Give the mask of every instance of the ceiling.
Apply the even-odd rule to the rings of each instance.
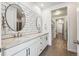
[[[57,17],[66,16],[67,14],[67,7],[62,7],[64,8],[60,8],[52,11],[52,17]]]
[[[63,3],[65,2],[33,2],[31,3],[38,6],[42,9],[46,9],[52,6]],[[43,6],[42,7],[42,5],[43,5]]]

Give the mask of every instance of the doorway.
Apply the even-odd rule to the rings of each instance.
[[[52,10],[51,13],[51,23],[52,23],[51,26],[50,30],[50,34],[52,34],[51,37],[49,37],[51,40],[52,44],[49,46],[51,46],[50,49],[48,49],[47,55],[51,55],[54,56],[52,55],[56,56],[58,55],[58,56],[62,55],[66,56],[64,55],[68,56],[66,55],[70,56],[73,55],[73,56],[77,55],[76,52],[76,44],[75,46],[74,41],[76,41],[76,35],[77,37],[76,32],[76,10],[75,6],[76,8],[75,4],[71,3],[68,3],[70,4],[63,7],[63,6],[54,7],[53,10],[51,9]],[[62,40],[61,35],[58,35],[58,39],[56,35],[57,33],[57,32],[56,28],[57,30],[56,25],[56,19],[60,19],[58,18],[64,18],[66,21],[66,27],[64,22],[64,29],[65,27],[67,28],[62,30],[66,31],[64,33],[66,32],[66,34],[64,34],[64,38],[67,38]],[[50,19],[50,18],[47,17],[47,16],[49,16],[49,13],[46,17],[48,18],[47,19],[47,20]],[[64,42],[65,40],[67,43],[67,44]],[[46,12],[48,12],[47,10]]]
[[[60,18],[56,19],[56,39],[58,36],[59,35],[63,36],[61,37],[64,38],[64,18]]]
[[[54,10],[50,13],[52,13],[52,21],[54,22],[54,30],[51,30],[55,32],[53,34],[55,35],[51,37],[54,38],[52,39],[57,38],[58,33],[59,34],[61,34],[66,41],[67,39],[67,28],[68,30],[67,25],[67,7],[62,7],[64,8],[61,8]],[[53,25],[51,25],[52,26],[53,28]]]
[[[53,47],[52,48],[53,52],[56,52],[56,55],[77,55],[74,53],[70,53],[72,52],[67,51],[67,36],[68,38],[67,34],[68,30],[67,25],[67,7],[62,7],[64,8],[60,8],[52,11],[52,21],[54,22],[52,26],[50,26],[55,28],[51,31],[53,31],[52,35],[53,34],[55,35],[51,37],[53,37],[52,44]],[[53,25],[54,25],[55,26],[53,26]]]
[[[53,50],[55,51],[56,50],[56,52],[58,55],[76,55],[76,53],[68,51],[68,49],[67,49],[67,44],[68,44],[68,33],[67,32],[68,32],[68,28],[67,28],[68,27],[68,23],[67,22],[69,21],[67,20],[67,7],[59,8],[60,9],[52,10],[51,14],[52,13],[52,21],[54,21],[55,22],[55,27],[54,27],[55,29],[54,29],[54,34],[56,35],[51,37],[53,37],[52,46],[54,46]],[[54,50],[54,49],[56,49]]]

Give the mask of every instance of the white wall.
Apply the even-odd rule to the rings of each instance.
[[[54,21],[51,17],[51,29],[52,39],[52,41],[54,37],[55,39],[55,22],[56,24],[55,19]]]
[[[43,24],[43,32],[49,32],[48,37],[49,41],[48,39],[49,42],[48,43],[50,46],[52,44],[51,41],[52,37],[51,30],[51,12],[48,10],[44,10],[43,12],[42,10],[42,14]]]
[[[79,8],[78,6],[77,15],[77,39],[79,42]],[[77,53],[79,57],[79,45],[77,45]]]
[[[41,15],[41,8],[40,8],[32,3],[33,2],[24,2],[20,3],[20,2],[17,4],[22,4],[29,8],[30,9],[34,12],[38,14],[39,15]]]
[[[67,22],[67,17],[65,15],[64,20],[64,36],[65,40],[69,39],[67,37],[67,33],[68,29],[67,24],[68,20]]]
[[[77,8],[77,39],[79,41],[79,7]],[[79,5],[78,5],[79,6]]]
[[[77,39],[77,17],[76,8],[76,4],[74,3],[70,3],[68,6],[68,15],[67,13],[68,19],[67,17],[68,23],[68,42],[67,47],[69,51],[77,52],[75,51],[77,51],[77,47],[75,43],[74,45],[74,41],[78,40]]]
[[[52,22],[50,23],[52,23],[51,26],[52,38],[53,41],[53,38],[57,38],[54,36],[56,36],[55,32],[56,34],[56,25],[55,27],[56,23],[54,19],[54,21],[51,19]]]
[[[0,49],[1,47],[1,32],[2,34],[1,29],[1,23],[2,25],[1,18],[1,11],[0,13]],[[0,12],[1,10],[1,3],[0,5]],[[1,53],[0,51],[0,55],[1,57]]]
[[[0,49],[1,47],[1,24],[2,24],[1,20],[0,21]],[[1,10],[1,3],[0,5],[0,12]],[[1,11],[0,13],[0,19],[1,19]]]

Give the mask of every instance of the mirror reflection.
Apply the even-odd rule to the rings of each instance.
[[[24,26],[26,21],[24,12],[20,6],[16,4],[12,4],[8,6],[5,13],[6,19],[7,24],[10,29],[14,31],[21,31],[22,30]]]

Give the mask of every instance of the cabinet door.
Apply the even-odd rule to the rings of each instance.
[[[37,55],[41,55],[40,54],[42,51],[42,47],[43,49],[41,40],[40,38],[37,44]]]
[[[47,45],[47,40],[48,42],[47,37],[47,35],[45,35],[41,37],[42,49],[43,50]]]
[[[44,35],[43,38],[43,43],[44,49],[46,47],[48,42],[48,38],[47,35]]]
[[[18,52],[13,56],[26,56],[26,49],[23,50]]]
[[[38,43],[37,42],[38,47],[37,45],[37,52],[39,56],[40,54],[43,50],[44,50],[47,45],[47,40],[48,42],[47,37],[47,35],[43,35],[45,36],[41,36]]]
[[[29,45],[30,51],[30,56],[38,56],[41,52],[40,50],[41,48],[40,40],[41,42],[40,37],[36,38],[36,40],[30,47]]]
[[[28,55],[33,56],[37,56],[37,43],[35,43],[29,47],[30,49],[30,54]]]

